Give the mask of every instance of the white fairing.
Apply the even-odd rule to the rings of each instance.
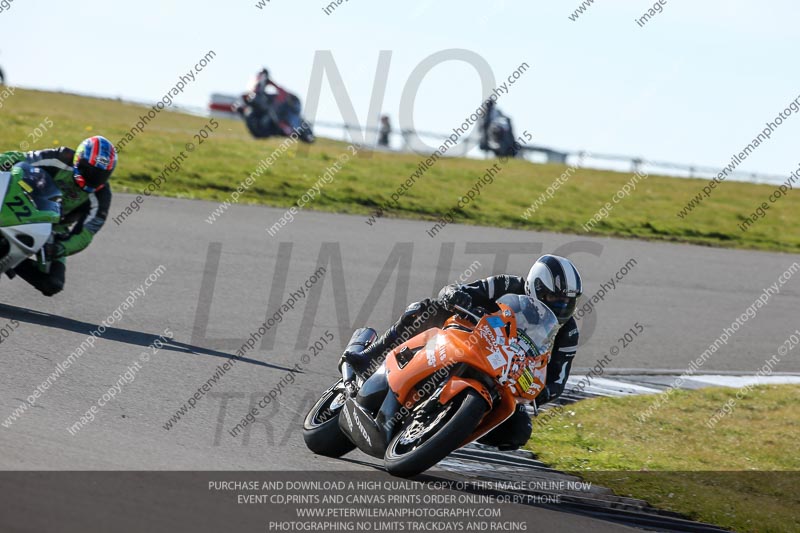
[[[0,235],[9,243],[10,249],[9,253],[0,258],[0,272],[5,272],[14,268],[28,257],[35,254],[47,243],[52,231],[52,225],[48,222],[5,227],[0,227]],[[11,176],[9,172],[0,172],[0,199],[4,200]],[[29,247],[25,242],[31,243]]]
[[[0,172],[0,199],[4,199],[10,180],[11,175],[10,172]]]

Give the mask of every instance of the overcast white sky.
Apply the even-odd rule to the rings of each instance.
[[[180,104],[206,106],[210,92],[240,93],[256,69],[266,64],[278,82],[306,98],[315,51],[332,50],[360,120],[366,120],[380,49],[393,51],[384,111],[397,118],[401,93],[413,69],[429,55],[450,48],[470,49],[487,60],[499,81],[524,61],[533,67],[499,104],[514,119],[517,129],[532,131],[538,143],[561,148],[639,155],[652,159],[722,166],[800,93],[800,76],[795,55],[800,46],[797,24],[800,5],[789,0],[752,1],[734,0],[669,0],[663,12],[641,29],[634,21],[651,3],[615,0],[598,0],[574,23],[567,18],[580,1],[415,1],[399,2],[349,0],[329,16],[323,13],[324,0],[271,0],[263,10],[255,7],[257,0],[210,1],[206,0],[69,1],[15,0],[0,16],[4,34],[0,60],[10,84],[156,101],[211,48],[218,56],[176,102]],[[430,72],[419,90],[413,124],[422,130],[447,131],[461,123],[482,99],[478,74],[467,64],[449,61]],[[800,116],[793,116],[741,166],[743,170],[787,174],[799,164]],[[338,121],[342,116],[326,83],[316,119]]]

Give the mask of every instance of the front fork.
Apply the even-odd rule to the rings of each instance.
[[[50,274],[51,262],[48,258],[45,250],[47,245],[55,242],[55,235],[51,233],[51,234],[47,241],[46,245],[41,248],[37,253],[37,265],[40,271],[46,274]]]
[[[357,383],[356,382],[357,376],[351,365],[346,361],[342,361],[341,370],[343,384],[347,392],[347,396],[351,398],[356,396],[358,389]]]

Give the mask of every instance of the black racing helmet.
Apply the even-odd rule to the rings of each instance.
[[[551,309],[558,319],[559,323],[563,324],[572,316],[576,307],[578,297],[582,294],[582,284],[581,277],[576,267],[570,260],[563,257],[548,254],[541,257],[535,262],[528,274],[525,288],[528,295],[533,296]]]

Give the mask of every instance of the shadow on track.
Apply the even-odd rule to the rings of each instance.
[[[290,371],[291,368],[236,355],[195,346],[173,340],[167,342],[159,335],[112,327],[107,327],[101,338],[105,340],[115,341],[145,348],[149,347],[157,340],[161,340],[164,344],[161,350],[165,350],[191,354],[233,359],[243,362],[278,370]],[[99,325],[51,314],[4,304],[0,304],[0,317],[36,325],[60,329],[89,336],[92,331],[97,329]]]

